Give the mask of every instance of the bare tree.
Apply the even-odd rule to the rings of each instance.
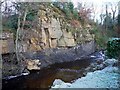
[[[117,30],[118,34],[118,37],[120,37],[120,0],[118,3],[118,32]]]
[[[2,78],[1,80],[2,76],[2,43],[0,43],[0,89],[2,89]],[[0,39],[2,36],[2,15],[1,8],[2,2],[0,0]]]
[[[96,9],[93,3],[92,3],[91,7],[92,13],[92,17],[95,22],[96,14]]]
[[[108,12],[106,8],[106,14],[103,13],[104,9],[103,4],[102,7],[100,17],[100,22],[102,26],[103,22],[103,21],[105,17]]]
[[[117,9],[117,5],[112,5],[114,4],[110,3],[111,7],[112,14],[113,24],[114,26],[115,22],[115,16]]]
[[[28,8],[24,6],[26,5],[19,3],[13,3],[17,5],[14,5],[18,7],[16,7],[18,14],[18,20],[17,27],[16,38],[15,42],[16,46],[15,44],[16,48],[16,51],[15,49],[16,53],[17,60],[20,66],[21,66],[21,62],[22,63],[21,59],[19,55],[20,49],[20,45],[19,41],[23,38],[20,38],[21,34],[21,33],[24,29],[24,24],[25,26],[26,19],[28,12]],[[23,7],[21,10],[21,5]],[[22,18],[22,19],[21,20],[21,18]]]

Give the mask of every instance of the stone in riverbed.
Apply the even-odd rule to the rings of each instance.
[[[53,83],[52,89],[53,88],[63,88],[61,87],[66,88],[67,88],[71,86],[71,84],[70,83],[66,83],[63,81],[59,79],[56,79]],[[52,90],[51,88],[50,90]]]
[[[39,64],[40,66],[41,64],[40,60],[26,60],[26,64],[28,65],[26,65],[28,70],[40,70]]]
[[[65,82],[59,79],[56,79],[53,83],[53,87],[55,85],[59,85]]]
[[[106,66],[113,66],[113,65],[118,63],[118,60],[114,59],[108,59],[106,60],[102,63]]]

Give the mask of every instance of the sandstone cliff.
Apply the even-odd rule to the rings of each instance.
[[[77,23],[73,23],[76,25],[72,25],[74,24],[70,22],[75,20],[69,20],[66,18],[64,13],[56,7],[55,6],[51,6],[41,5],[41,7],[38,12],[37,15],[36,23],[35,24],[33,20],[34,26],[30,24],[28,25],[32,27],[33,28],[27,29],[24,28],[21,32],[21,29],[19,33],[18,45],[19,59],[23,61],[20,64],[17,60],[15,52],[15,38],[13,37],[13,33],[7,31],[3,31],[2,36],[0,39],[0,43],[2,43],[3,64],[3,77],[8,77],[6,76],[21,74],[22,72],[26,72],[26,68],[29,70],[40,69],[56,63],[68,62],[76,60],[87,56],[95,51],[94,34],[90,34],[90,30],[92,29],[92,26],[87,23],[84,27],[82,26],[78,20],[79,24]]]
[[[23,37],[22,40],[20,40],[18,41],[19,45],[19,52],[28,52],[37,51],[48,48],[65,48],[72,47],[78,44],[79,43],[85,43],[90,41],[94,41],[94,35],[92,34],[90,34],[91,26],[88,24],[84,26],[86,27],[82,27],[80,23],[78,26],[79,27],[74,27],[65,17],[64,13],[56,7],[54,6],[49,6],[41,5],[41,7],[39,11],[38,12],[38,23],[36,24],[37,28],[30,29],[26,29],[20,32]],[[3,41],[2,47],[3,47],[2,53],[10,53],[15,51],[14,49],[15,45],[13,39],[12,33],[9,33],[3,32],[3,36],[1,41]]]

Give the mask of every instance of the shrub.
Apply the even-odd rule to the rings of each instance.
[[[107,45],[106,45],[109,38],[106,34],[104,30],[104,33],[103,30],[99,29],[101,28],[95,27],[91,30],[90,29],[90,33],[95,35],[95,41],[97,45],[97,49],[99,50],[100,49],[106,49]]]
[[[114,38],[110,40],[109,40],[107,44],[107,55],[109,58],[113,58],[117,59],[120,58],[120,38]]]

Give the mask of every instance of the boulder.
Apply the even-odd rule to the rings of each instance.
[[[59,85],[65,82],[59,79],[56,79],[53,83],[53,85]]]
[[[54,88],[61,88],[59,87],[63,88],[67,88],[71,86],[71,84],[70,83],[66,83],[63,81],[59,79],[57,79],[53,82],[52,89],[49,90],[52,90]]]
[[[114,59],[108,59],[106,60],[102,63],[106,66],[112,66],[118,63],[118,60]]]
[[[40,70],[40,67],[39,66],[41,65],[40,60],[26,60],[27,68],[29,70]]]

